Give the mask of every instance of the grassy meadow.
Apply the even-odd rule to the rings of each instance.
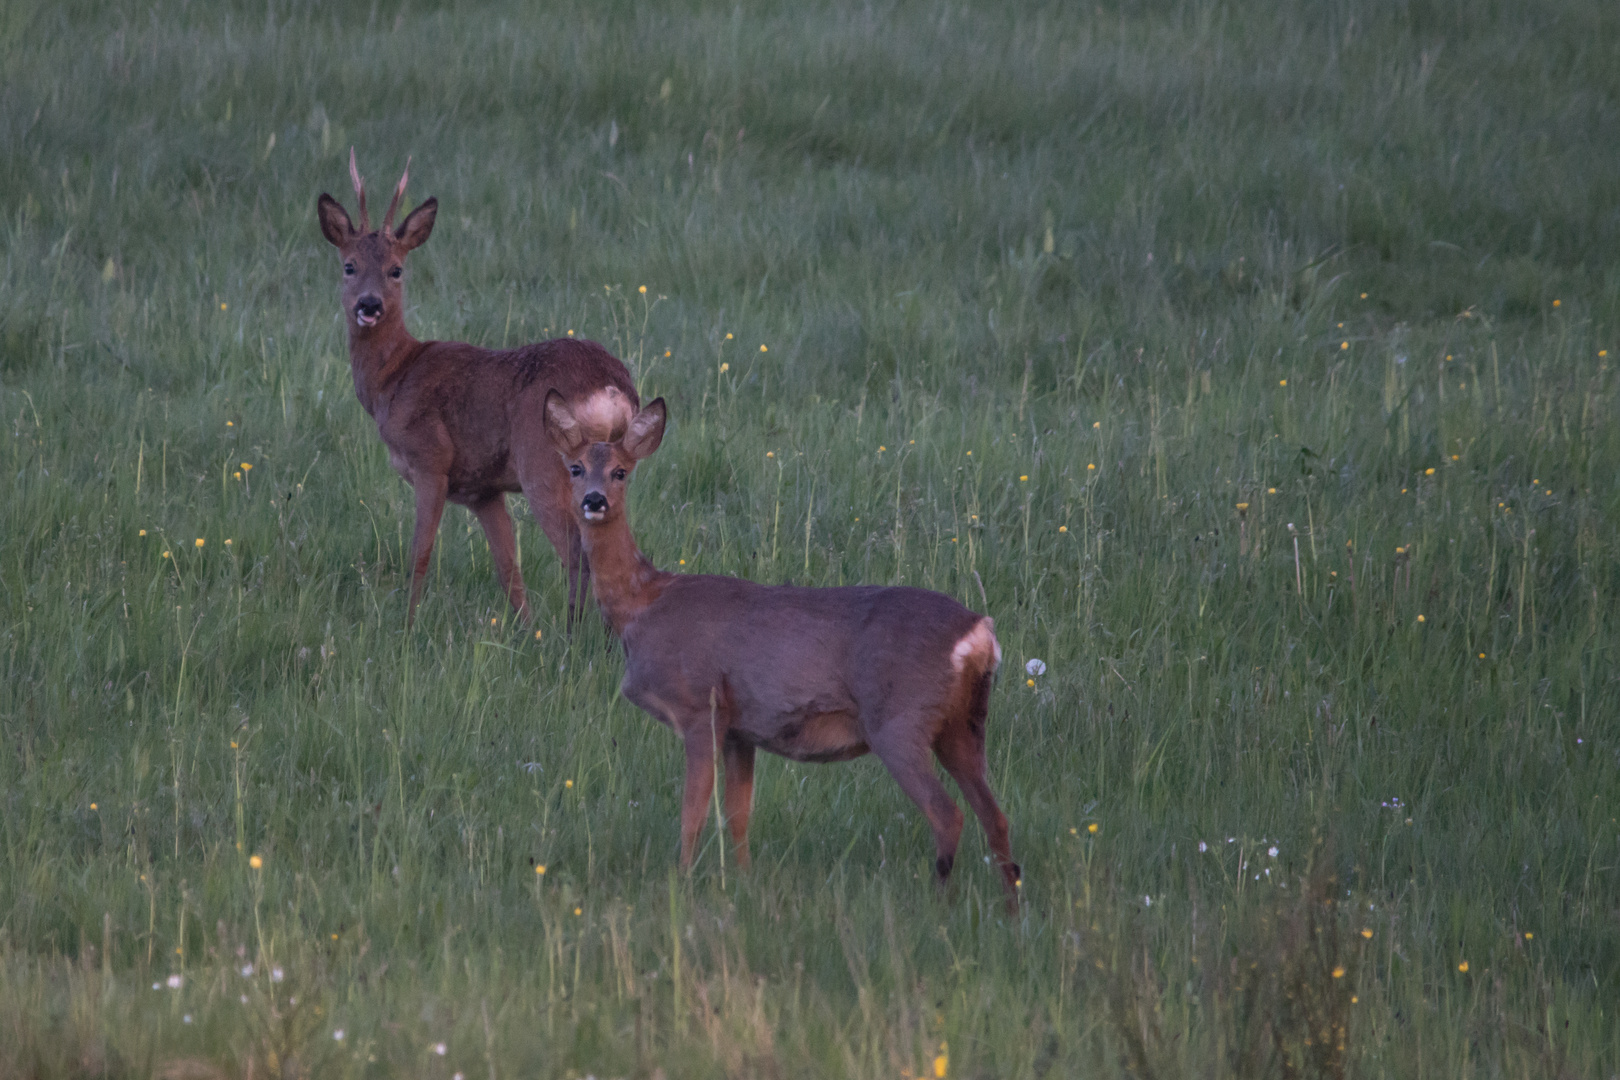
[[[1606,0],[1230,0],[1226,2],[630,4],[21,3],[0,5],[0,1077],[1390,1077],[1615,1077],[1620,1061],[1620,19]],[[710,839],[690,877],[675,871],[682,764],[677,739],[617,695],[622,657],[596,618],[565,634],[563,569],[520,504],[513,509],[537,623],[514,625],[472,515],[448,509],[416,627],[404,629],[411,498],[351,389],[336,259],[314,220],[321,190],[348,203],[351,144],[378,208],[411,155],[410,203],[438,196],[438,228],[407,268],[412,331],[495,346],[571,333],[604,342],[671,408],[671,435],[632,481],[631,523],[656,563],[771,582],[920,584],[993,615],[1006,658],[988,721],[993,786],[1011,820],[1026,902],[1010,916],[971,817],[949,891],[933,888],[928,826],[879,764],[759,763],[749,873]]]

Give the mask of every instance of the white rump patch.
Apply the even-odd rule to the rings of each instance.
[[[588,442],[612,442],[620,438],[627,429],[634,415],[629,399],[616,387],[608,386],[595,391],[583,400],[569,405],[573,414]]]
[[[991,658],[989,667],[992,672],[1000,667],[1002,655],[999,643],[993,633],[993,621],[985,616],[965,635],[954,646],[951,656],[952,667],[958,673],[963,672],[970,657]]]

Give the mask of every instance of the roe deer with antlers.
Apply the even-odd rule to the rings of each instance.
[[[505,495],[520,490],[569,573],[568,623],[584,603],[589,566],[572,513],[568,474],[544,435],[544,404],[549,393],[558,393],[584,425],[604,433],[624,426],[640,405],[631,377],[620,361],[595,342],[564,338],[499,351],[460,342],[418,341],[405,329],[403,277],[405,256],[428,239],[435,221],[438,200],[430,197],[394,227],[393,220],[407,185],[409,161],[378,230],[369,227],[364,186],[351,149],[350,172],[361,218],[357,228],[338,201],[323,192],[316,207],[323,236],[339,250],[343,271],[342,297],[355,390],[361,404],[375,420],[392,465],[414,489],[415,511],[407,624],[414,618],[445,501],[469,506],[485,532],[499,577],[514,610],[527,621],[529,610]]]
[[[837,762],[874,752],[924,814],[935,836],[937,877],[943,883],[951,873],[964,816],[933,770],[930,752],[955,780],[982,825],[1005,884],[1009,905],[1016,907],[1021,873],[1010,852],[1008,823],[987,782],[985,723],[992,682],[1002,656],[991,621],[941,593],[914,588],[765,586],[737,578],[660,572],[638,549],[625,516],[624,500],[628,478],[638,462],[656,451],[663,437],[667,413],[660,397],[606,439],[595,438],[561,394],[550,393],[545,403],[546,430],[572,477],[572,505],[592,571],[592,586],[605,618],[624,643],[627,664],[620,689],[626,698],[672,728],[684,742],[686,768],[681,820],[681,864],[690,869],[715,780],[716,753],[724,756],[724,810],[740,864],[745,866],[755,750],[760,748],[798,761]]]

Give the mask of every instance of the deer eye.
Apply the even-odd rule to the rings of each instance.
[[[389,276],[394,279],[399,279],[402,275],[402,267],[396,266],[389,271]]]
[[[343,269],[345,276],[353,276],[356,272],[355,265],[351,262],[345,262]]]
[[[576,463],[569,466],[570,477],[578,478],[584,474],[584,468],[579,464]]]
[[[627,475],[627,471],[621,467],[613,471],[612,478],[617,481],[622,481],[626,479]]]

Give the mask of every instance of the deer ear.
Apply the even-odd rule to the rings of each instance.
[[[329,194],[324,193],[319,196],[317,206],[318,217],[323,235],[333,245],[342,247],[356,235],[356,230],[346,210]]]
[[[625,452],[637,461],[647,458],[658,449],[664,434],[667,420],[667,408],[663,398],[659,397],[639,412],[632,420],[622,442]]]
[[[396,238],[407,251],[415,249],[427,241],[435,223],[437,207],[437,198],[429,198],[409,214],[395,231]]]
[[[585,434],[563,397],[556,389],[548,391],[544,406],[544,424],[546,433],[554,446],[565,458],[573,459],[578,457],[586,443]]]

